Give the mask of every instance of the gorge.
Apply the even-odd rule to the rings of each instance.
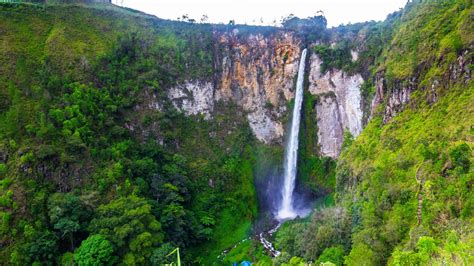
[[[169,254],[177,248],[185,265],[230,265],[250,260],[255,265],[468,265],[473,263],[473,135],[474,115],[472,1],[413,0],[381,22],[372,21],[328,28],[326,18],[320,13],[308,18],[288,17],[278,26],[261,26],[201,23],[192,20],[170,21],[103,1],[25,1],[21,3],[0,3],[0,191],[0,265],[160,265],[176,262]]]

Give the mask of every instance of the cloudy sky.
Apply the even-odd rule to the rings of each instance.
[[[275,21],[279,22],[283,16],[284,17],[290,14],[303,18],[315,15],[317,11],[322,10],[328,20],[329,26],[373,20],[382,20],[390,13],[398,10],[406,4],[407,0],[113,0],[114,3],[132,8],[167,19],[176,19],[187,13],[189,17],[199,21],[205,13],[209,18],[209,22],[218,23],[227,23],[232,19],[240,24],[271,25]]]

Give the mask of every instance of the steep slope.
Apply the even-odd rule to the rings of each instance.
[[[283,135],[288,103],[294,96],[293,82],[303,42],[301,36],[292,31],[269,27],[216,25],[166,21],[138,12],[107,5],[98,6],[1,4],[0,40],[6,48],[0,51],[0,136],[2,244],[2,262],[20,264],[71,261],[73,252],[82,259],[91,251],[88,246],[100,241],[112,246],[108,259],[130,262],[159,261],[170,248],[179,246],[187,262],[214,263],[219,254],[250,234],[252,221],[257,217],[257,200],[254,183],[281,164]],[[140,230],[125,230],[126,223],[138,223]],[[139,211],[143,216],[127,216],[128,211]],[[138,241],[143,241],[142,248],[136,246]]]
[[[242,109],[234,104],[215,104],[212,121],[198,115],[188,117],[177,111],[167,93],[168,89],[188,80],[213,80],[213,35],[210,25],[194,25],[187,23],[172,23],[132,11],[110,7],[93,8],[65,6],[1,5],[0,39],[4,47],[0,53],[1,114],[0,120],[1,230],[1,264],[64,263],[72,262],[72,251],[76,250],[76,261],[84,260],[93,251],[87,248],[100,240],[107,249],[101,262],[116,260],[139,264],[149,260],[159,263],[172,247],[180,246],[186,260],[213,259],[224,249],[248,235],[251,223],[257,212],[253,170],[258,144],[252,134]],[[211,244],[206,252],[194,256],[189,249],[205,242]]]
[[[342,155],[338,163],[337,186],[338,198],[351,214],[353,222],[352,249],[347,261],[357,264],[359,252],[372,255],[365,258],[375,263],[389,262],[397,265],[408,263],[438,263],[443,260],[455,264],[472,263],[473,257],[469,252],[472,248],[472,193],[473,172],[471,167],[473,142],[472,134],[474,97],[474,89],[472,81],[472,46],[474,41],[472,29],[472,3],[464,1],[425,1],[415,2],[407,5],[401,15],[399,24],[395,28],[393,38],[382,54],[375,72],[376,92],[372,108],[374,117],[365,130]]]
[[[472,204],[473,160],[474,88],[472,78],[472,68],[474,36],[472,29],[473,6],[470,1],[412,1],[402,10],[390,15],[383,23],[365,23],[336,28],[331,31],[333,45],[327,42],[315,47],[315,52],[324,63],[312,68],[328,76],[330,82],[321,84],[321,75],[310,76],[309,88],[325,97],[321,105],[332,112],[321,112],[321,106],[313,105],[319,115],[329,114],[340,117],[340,110],[335,106],[328,108],[338,99],[336,82],[329,84],[339,75],[351,80],[359,73],[365,80],[361,86],[363,118],[371,120],[356,139],[347,134],[340,146],[343,150],[337,161],[334,207],[323,207],[307,221],[297,221],[286,224],[276,233],[276,245],[283,253],[275,263],[310,261],[352,265],[468,265],[473,263],[473,221]],[[341,139],[341,125],[320,122],[329,126],[320,132],[328,132]],[[351,51],[357,51],[358,55],[355,60]],[[327,94],[322,88],[333,88]],[[343,70],[347,75],[336,74]]]

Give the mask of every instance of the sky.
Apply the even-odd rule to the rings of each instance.
[[[298,17],[303,18],[314,16],[319,10],[323,11],[330,27],[344,24],[375,20],[375,21],[384,20],[388,14],[398,10],[406,4],[407,0],[112,0],[116,4],[121,5],[142,11],[146,13],[155,15],[160,18],[171,19],[175,20],[185,14],[199,22],[204,15],[208,15],[208,22],[215,23],[227,23],[232,19],[238,24],[267,25],[273,25],[275,21],[279,23],[283,17],[293,14]]]

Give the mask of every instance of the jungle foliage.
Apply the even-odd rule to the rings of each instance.
[[[344,142],[342,154],[337,162],[335,186],[335,206],[315,212],[310,220],[296,221],[283,225],[276,236],[276,242],[283,253],[283,257],[273,260],[278,265],[300,265],[304,262],[330,263],[337,265],[468,265],[474,263],[473,246],[472,182],[474,177],[473,168],[473,121],[474,86],[470,77],[452,75],[452,71],[464,60],[472,62],[472,44],[474,39],[472,33],[472,2],[461,1],[410,1],[404,9],[391,15],[382,23],[371,23],[343,26],[335,29],[333,35],[340,43],[334,46],[319,45],[314,48],[322,58],[327,72],[332,68],[360,71],[361,67],[369,66],[364,74],[367,80],[362,89],[363,96],[370,101],[376,79],[384,81],[387,94],[411,83],[413,87],[410,98],[410,104],[393,118],[384,120],[383,106],[379,107],[363,132],[355,139],[349,138]],[[357,62],[350,62],[350,42],[356,42],[361,48]],[[344,210],[345,218],[335,213],[338,208]],[[465,67],[472,70],[472,63]],[[438,97],[433,100],[433,93]]]
[[[208,25],[193,25],[186,23],[171,23],[131,11],[117,8],[95,8],[68,6],[5,5],[0,6],[2,40],[7,46],[0,51],[0,92],[1,96],[0,131],[0,170],[1,264],[62,264],[95,265],[120,262],[128,264],[163,263],[171,258],[164,258],[173,248],[180,247],[183,260],[196,263],[215,260],[219,252],[248,235],[252,219],[257,215],[256,197],[253,182],[256,149],[250,148],[255,141],[237,106],[221,106],[215,120],[206,120],[201,116],[188,117],[177,111],[167,99],[164,89],[186,79],[211,79],[213,65],[211,32]],[[163,109],[159,111],[145,109],[150,94],[155,94]],[[132,122],[141,128],[129,128]],[[198,250],[205,242],[207,249]]]

